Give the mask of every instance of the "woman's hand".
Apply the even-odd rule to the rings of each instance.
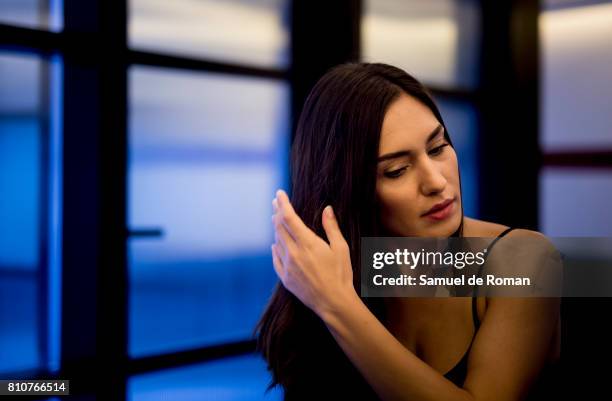
[[[322,225],[329,240],[329,244],[310,229],[304,223],[294,210],[285,192],[279,189],[273,202],[275,212],[272,218],[275,231],[275,243],[272,247],[273,264],[276,272],[283,285],[321,318],[329,312],[333,312],[344,303],[355,298],[357,294],[353,286],[353,274],[350,257],[349,247],[340,230],[332,210],[331,206],[327,206],[322,214]]]

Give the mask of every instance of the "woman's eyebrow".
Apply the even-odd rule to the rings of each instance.
[[[387,160],[406,156],[410,156],[411,151],[407,150],[400,151],[389,153],[378,158],[378,163]],[[443,131],[443,127],[440,123],[427,137],[426,144],[432,141],[439,133]]]

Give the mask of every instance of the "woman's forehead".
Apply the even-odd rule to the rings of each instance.
[[[428,135],[439,125],[439,122],[431,110],[418,100],[406,94],[402,93],[389,107],[385,115],[383,122],[380,139],[380,153],[399,150],[398,146],[409,148],[416,148],[424,145]]]

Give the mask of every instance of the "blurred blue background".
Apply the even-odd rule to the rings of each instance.
[[[285,74],[291,67],[290,0],[179,0],[129,0],[126,31],[128,49],[183,60],[204,60],[215,65],[245,66],[244,73],[225,73],[222,68],[207,68],[129,63],[125,99],[127,103],[126,225],[130,231],[149,233],[127,239],[127,357],[134,360],[248,341],[277,280],[272,268],[269,247],[273,240],[270,203],[276,188],[288,188],[288,156],[292,130],[291,79]],[[61,370],[62,286],[62,220],[73,212],[63,208],[63,120],[72,117],[64,111],[65,54],[44,41],[64,31],[63,0],[0,0],[0,25],[18,30],[1,30],[0,65],[0,378],[56,373]],[[481,218],[480,168],[478,163],[481,109],[472,94],[480,85],[481,12],[476,0],[366,0],[361,3],[359,48],[362,60],[386,62],[403,68],[431,87],[459,154],[465,215]],[[578,154],[595,150],[612,153],[612,116],[608,109],[612,101],[612,53],[608,42],[612,34],[612,3],[604,1],[573,1],[543,0],[539,14],[539,146],[541,154]],[[263,395],[270,378],[260,357],[248,352],[128,376],[126,400],[270,400],[282,398],[279,389]],[[550,236],[612,236],[612,213],[608,201],[612,196],[612,159],[604,166],[546,164],[546,156],[538,173],[538,229]],[[28,46],[12,45],[7,33],[40,32],[52,36],[32,36]]]

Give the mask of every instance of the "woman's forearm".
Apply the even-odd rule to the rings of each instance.
[[[465,390],[458,387],[403,346],[381,323],[369,310],[356,294],[330,310],[324,311],[320,316],[341,348],[382,400],[441,401],[473,401],[473,396]]]

